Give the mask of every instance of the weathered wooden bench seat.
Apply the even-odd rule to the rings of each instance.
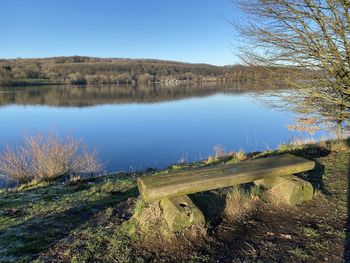
[[[198,209],[187,196],[188,194],[200,192],[252,182],[273,189],[279,189],[278,194],[290,204],[297,204],[310,199],[310,192],[312,197],[313,189],[310,183],[292,175],[298,173],[310,170],[314,168],[315,162],[289,154],[253,160],[242,161],[236,164],[230,164],[213,167],[209,167],[192,170],[171,172],[167,174],[149,176],[138,178],[137,182],[140,194],[144,200],[149,202],[161,200],[161,204],[167,221],[172,229],[178,229],[173,225],[174,217],[190,217],[198,213]],[[189,212],[189,207],[193,210],[193,214]],[[202,215],[198,220],[203,221]],[[183,226],[187,225],[182,223]]]
[[[315,162],[288,154],[278,156],[241,162],[236,164],[227,165],[211,168],[204,168],[195,170],[175,172],[163,175],[156,175],[138,178],[138,187],[142,198],[146,201],[156,201],[165,198],[180,196],[187,194],[211,190],[250,182],[271,177],[276,177],[285,176],[313,169],[315,165]]]

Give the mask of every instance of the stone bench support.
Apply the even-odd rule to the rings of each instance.
[[[185,196],[169,198],[162,199],[160,203],[161,209],[162,207],[164,217],[172,232],[177,232],[182,231],[187,228],[191,226],[196,224],[203,225],[205,224],[205,219],[203,214],[200,210],[192,201],[186,194]]]
[[[312,186],[309,182],[302,179],[296,176],[290,175],[290,176],[270,178],[254,181],[255,184],[261,186],[268,189],[268,191],[271,195],[276,197],[285,203],[291,205],[295,205],[303,203],[303,202],[312,200],[314,191]]]

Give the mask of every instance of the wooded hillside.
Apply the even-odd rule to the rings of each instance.
[[[194,64],[168,61],[158,60],[136,59],[100,58],[76,56],[70,57],[61,57],[30,59],[0,59],[0,84],[5,85],[37,84],[54,82],[55,83],[84,84],[134,84],[158,82],[167,83],[182,81],[190,81],[199,82],[237,80],[244,80],[256,78],[258,73],[246,67],[239,65],[222,67],[205,64]]]

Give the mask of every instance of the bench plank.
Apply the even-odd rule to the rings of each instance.
[[[206,191],[250,182],[271,177],[285,176],[310,170],[314,168],[315,162],[289,154],[285,154],[277,156],[253,160],[244,161],[236,164],[232,164],[186,171],[173,172],[163,175],[156,175],[138,178],[137,181],[140,194],[145,201],[156,201],[165,198],[180,196],[193,193]]]

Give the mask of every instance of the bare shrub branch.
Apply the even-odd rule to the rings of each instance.
[[[29,182],[35,179],[39,181],[53,179],[57,178],[64,175],[75,174],[82,174],[87,173],[92,174],[102,169],[102,164],[99,162],[96,150],[89,151],[86,145],[79,140],[68,137],[61,139],[56,135],[50,134],[46,136],[40,135],[24,137],[24,144],[16,149],[9,147],[0,156],[0,171],[10,178],[23,183]]]
[[[222,147],[224,146],[222,146],[218,144],[219,145],[215,145],[213,148],[213,149],[215,153],[215,157],[218,158],[222,158],[227,156],[226,150]]]
[[[35,177],[31,169],[31,161],[30,152],[25,148],[18,148],[15,150],[9,147],[7,147],[3,154],[0,157],[0,171],[10,178],[17,181],[21,183],[26,183],[31,181]]]

